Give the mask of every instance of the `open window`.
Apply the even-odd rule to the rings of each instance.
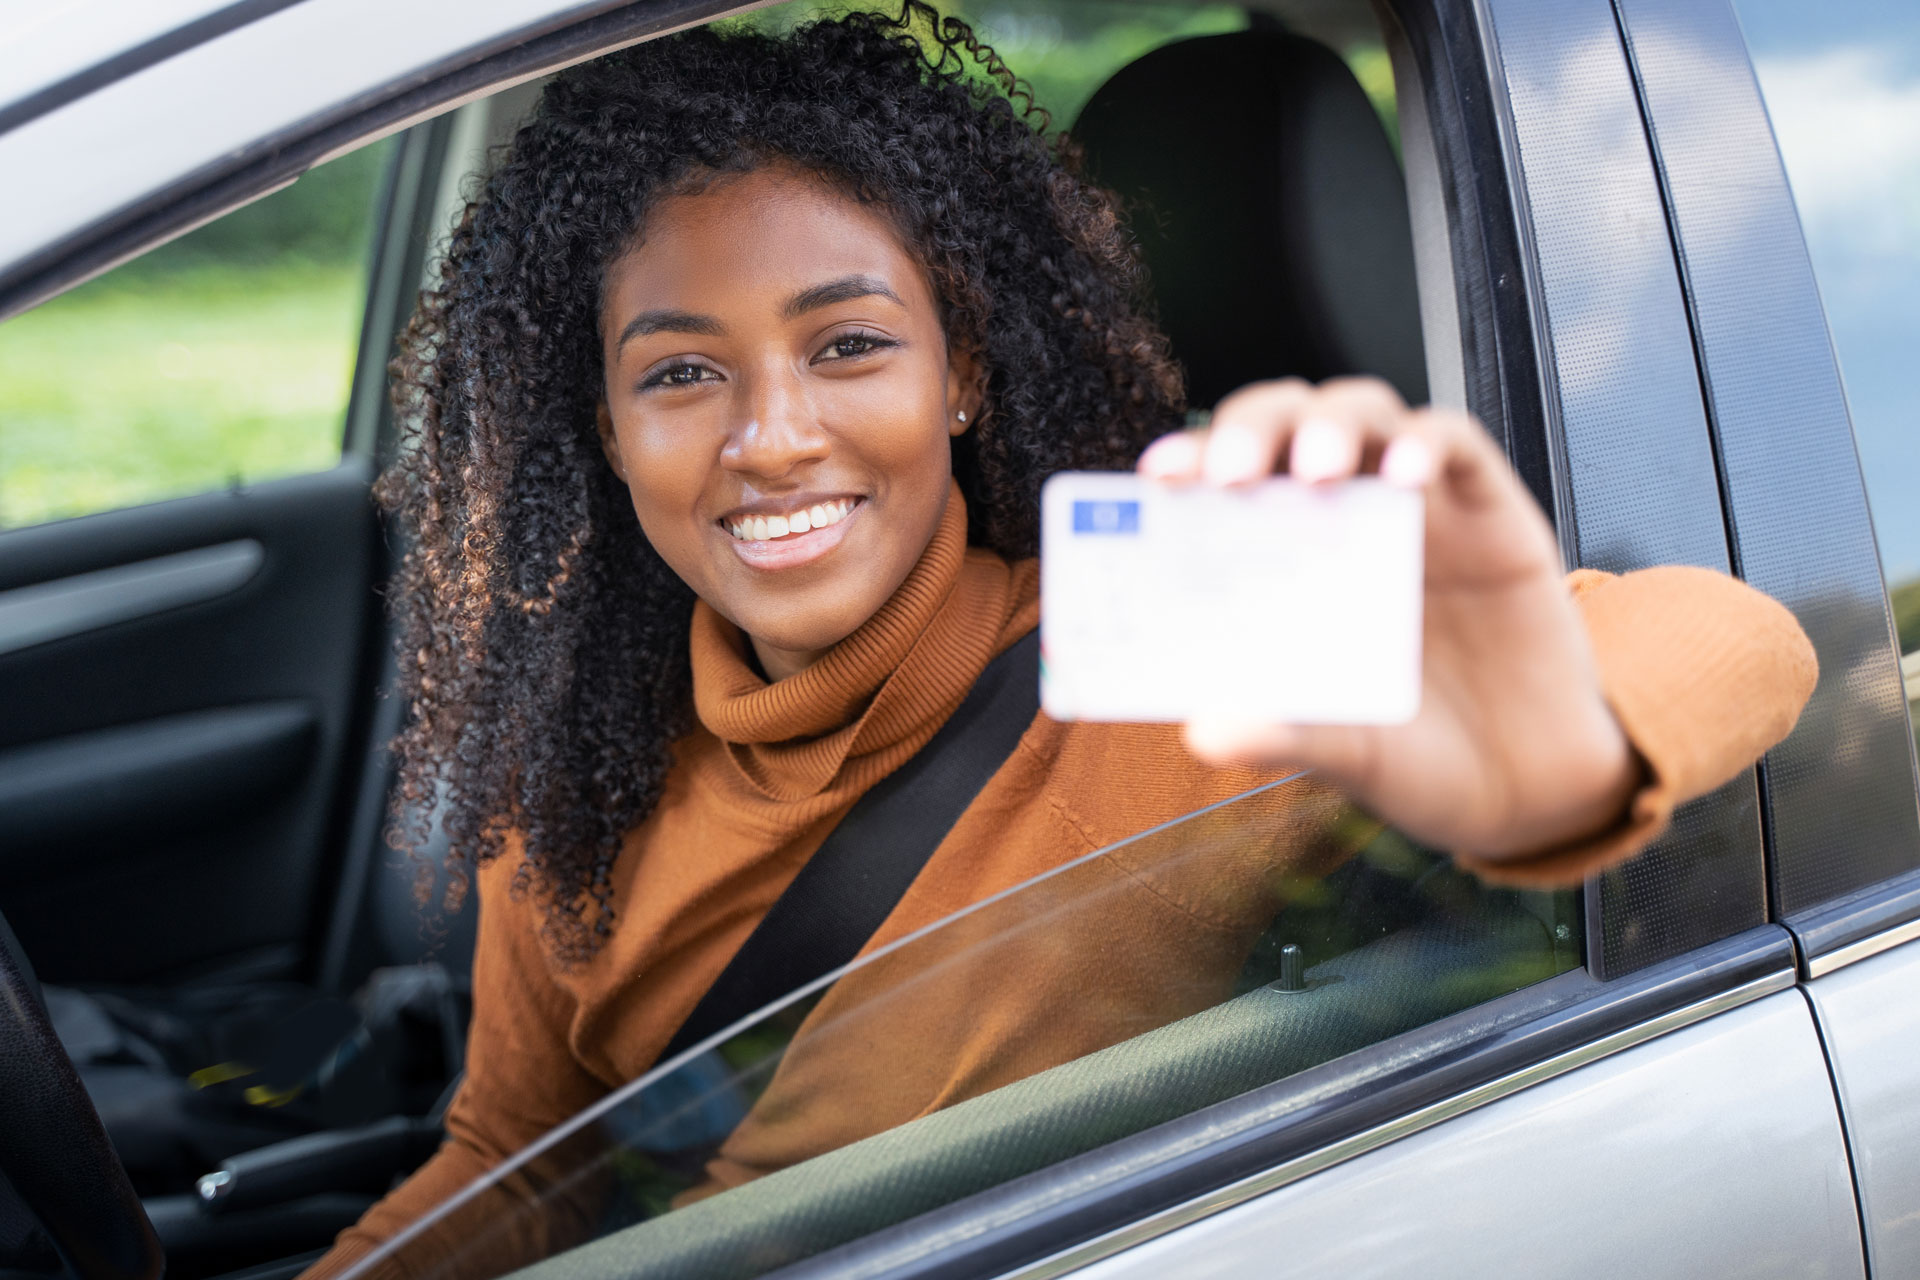
[[[1355,812],[1331,821],[1334,843],[1308,851],[1297,844],[1307,812],[1326,822],[1339,808],[1311,779],[1294,778],[1089,853],[1062,847],[1063,867],[865,957],[828,986],[803,991],[651,1072],[519,1154],[366,1262],[424,1276],[492,1276],[562,1252],[571,1275],[759,1274],[840,1248],[1261,1087],[1579,967],[1583,953],[1578,896],[1493,891]],[[1233,388],[1261,378],[1376,373],[1413,401],[1467,402],[1446,203],[1417,85],[1395,93],[1415,64],[1403,37],[1366,4],[1266,5],[1251,11],[1059,0],[967,15],[1083,150],[1090,172],[1121,194],[1141,238],[1159,317],[1188,373],[1196,413]],[[526,86],[459,111],[443,191],[456,191],[481,139],[503,140],[532,102]],[[745,19],[776,28],[806,19],[807,7],[786,4]],[[993,1053],[968,1064],[983,1025],[995,1027]],[[1046,973],[1041,990],[1006,977]]]

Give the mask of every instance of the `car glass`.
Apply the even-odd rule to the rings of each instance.
[[[1920,473],[1920,432],[1914,431],[1912,352],[1920,337],[1920,10],[1902,0],[1841,0],[1813,7],[1787,0],[1734,0],[1804,231],[1842,377],[1899,641],[1910,711],[1920,693],[1920,505],[1912,492]]]
[[[374,200],[393,144],[383,142],[310,170],[293,185],[185,235],[0,325],[0,527],[17,527],[331,468],[341,460],[346,406],[364,313]]]
[[[416,1278],[492,1276],[581,1245],[568,1264],[576,1274],[758,1274],[1551,976],[1579,963],[1572,914],[1564,897],[1491,890],[1350,808],[1310,776],[1292,775],[1083,856],[894,943],[637,1079],[510,1159],[366,1260],[372,1268],[393,1257]]]

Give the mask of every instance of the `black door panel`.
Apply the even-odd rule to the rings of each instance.
[[[328,472],[0,534],[0,720],[0,902],[44,978],[55,981],[151,981],[179,971],[263,953],[297,963],[313,928],[346,767],[360,748],[379,541],[366,464],[356,461]]]

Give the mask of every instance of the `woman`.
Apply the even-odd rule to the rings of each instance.
[[[1370,471],[1427,495],[1425,697],[1417,719],[1391,728],[1211,725],[1163,728],[1035,723],[917,878],[874,946],[1102,845],[1299,767],[1315,779],[1266,793],[1282,834],[1225,872],[1109,859],[1115,927],[1139,944],[1097,960],[1132,1004],[1088,1011],[1068,958],[1039,943],[974,986],[970,1007],[911,1010],[913,1058],[855,1062],[797,1040],[772,1087],[706,1172],[715,1187],[778,1168],[1218,1000],[1275,906],[1278,874],[1321,870],[1352,849],[1349,801],[1500,882],[1562,885],[1629,855],[1661,830],[1673,805],[1732,776],[1789,730],[1815,678],[1811,648],[1783,608],[1726,577],[1688,568],[1562,579],[1552,533],[1484,432],[1458,415],[1410,410],[1378,382],[1260,384],[1219,405],[1209,430],[1183,432],[1179,373],[1140,307],[1142,280],[1115,201],[1078,175],[1073,153],[1008,103],[1022,93],[1000,62],[951,19],[922,45],[907,29],[930,14],[911,4],[899,19],[859,14],[776,38],[694,30],[562,74],[469,207],[403,345],[398,397],[409,440],[381,495],[415,531],[397,592],[412,721],[400,740],[403,812],[440,793],[452,847],[478,863],[483,887],[470,1067],[440,1155],[346,1235],[318,1270],[333,1273],[550,1127],[646,1069],[769,907],[860,794],[926,744],[988,662],[1036,625],[1038,487],[1054,471],[1135,466],[1168,483],[1242,485],[1281,470],[1322,485]],[[490,1257],[495,1270],[565,1241],[558,1210]],[[1212,984],[1154,983],[1164,972],[1217,975]]]

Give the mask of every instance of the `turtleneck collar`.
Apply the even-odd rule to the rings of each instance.
[[[863,625],[798,674],[770,683],[752,669],[746,636],[702,601],[696,604],[690,643],[695,711],[702,725],[721,740],[744,781],[771,800],[805,800],[839,784],[863,789],[917,751],[957,707],[991,657],[1032,628],[1037,618],[1036,574],[1017,571],[991,551],[966,547],[967,511],[957,486],[953,486],[940,525],[925,552],[895,594]]]

